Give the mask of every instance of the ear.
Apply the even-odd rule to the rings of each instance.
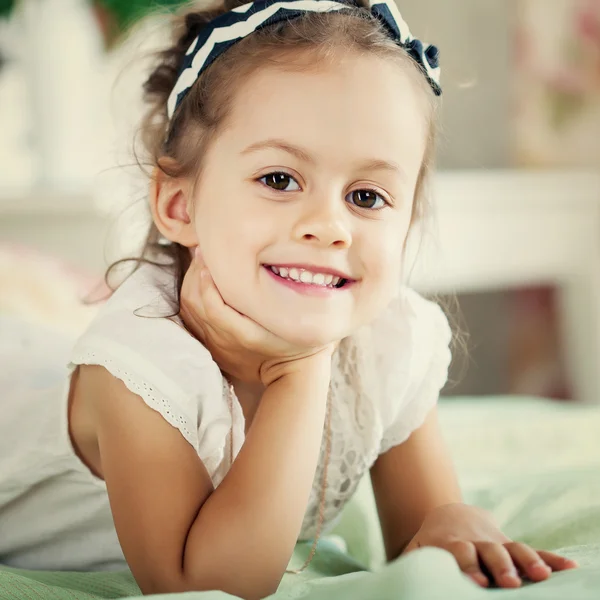
[[[177,178],[168,176],[161,168],[155,167],[152,176],[149,194],[149,203],[153,220],[163,237],[171,241],[186,247],[198,246],[197,237],[193,221],[190,217],[192,206],[192,185],[188,178]]]

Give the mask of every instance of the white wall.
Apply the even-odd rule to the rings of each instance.
[[[439,46],[441,54],[443,97],[443,135],[445,139],[439,153],[440,167],[447,168],[507,167],[511,165],[510,112],[510,79],[516,0],[396,0],[414,36]]]

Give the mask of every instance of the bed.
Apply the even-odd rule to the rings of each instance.
[[[495,594],[519,599],[596,599],[600,593],[600,395],[597,362],[600,329],[598,291],[600,228],[600,178],[588,173],[544,175],[500,173],[443,175],[437,180],[439,247],[444,250],[443,262],[427,242],[411,275],[414,286],[425,291],[457,291],[505,287],[534,282],[559,283],[563,290],[565,324],[581,402],[570,405],[532,398],[445,398],[440,405],[441,420],[467,499],[491,510],[507,534],[539,548],[561,550],[583,566],[577,571],[554,574],[549,581],[515,590],[480,590],[458,571],[451,557],[439,549],[422,549],[386,567],[370,485],[366,479],[333,534],[322,541],[316,558],[308,571],[298,576],[286,575],[275,598],[414,599],[480,599]],[[86,197],[57,198],[42,211],[33,199],[0,203],[0,315],[10,314],[37,322],[71,339],[93,315],[94,307],[81,307],[78,300],[102,271],[105,233],[111,229],[112,217],[90,210]],[[140,593],[130,573],[36,573],[0,568],[0,599],[82,599],[137,597]],[[183,594],[188,600],[214,600],[229,597],[219,592]],[[291,566],[301,563],[309,548],[298,545]]]

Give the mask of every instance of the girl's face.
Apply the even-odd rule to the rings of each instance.
[[[425,111],[413,82],[393,61],[354,56],[338,66],[296,73],[275,68],[261,70],[244,82],[236,96],[228,122],[208,149],[193,201],[194,224],[203,258],[225,302],[283,339],[302,345],[320,345],[340,340],[375,318],[394,296],[400,282],[403,247],[411,219],[414,192],[425,149],[426,135]]]

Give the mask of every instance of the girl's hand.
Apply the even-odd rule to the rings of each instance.
[[[330,361],[335,345],[316,348],[300,348],[292,345],[270,332],[254,321],[225,304],[197,249],[182,285],[180,303],[180,314],[188,330],[207,347],[215,361],[224,372],[246,383],[260,383],[266,387],[276,380],[289,373],[297,371],[306,363],[321,360]]]
[[[514,588],[521,586],[521,577],[537,582],[547,579],[553,571],[559,571],[578,567],[574,561],[546,551],[537,551],[524,544],[512,541],[503,534],[486,511],[472,506],[456,503],[438,507],[429,513],[418,532],[404,551],[405,554],[421,547],[430,546],[438,547],[448,551],[454,556],[461,570],[483,588],[491,583],[489,576],[499,587]]]

